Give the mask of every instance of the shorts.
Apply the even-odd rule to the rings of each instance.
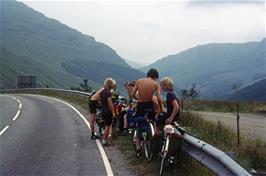
[[[89,103],[89,107],[91,115],[92,114],[96,114],[96,110],[98,105],[98,101],[94,100],[90,100]]]
[[[151,120],[153,120],[155,116],[154,107],[153,102],[138,102],[137,105],[137,110],[136,115],[137,117],[144,116],[148,113],[148,118]]]
[[[160,113],[156,119],[155,122],[157,127],[162,128],[163,129],[165,125],[166,120],[169,118],[169,117],[170,116],[165,113]],[[178,121],[178,116],[177,116],[173,119],[173,123],[174,122]]]
[[[157,127],[159,127],[163,128],[168,117],[165,113],[161,114],[163,113],[159,114],[155,121]]]
[[[112,113],[104,113],[102,114],[105,126],[111,126],[112,124],[112,115],[113,117]]]

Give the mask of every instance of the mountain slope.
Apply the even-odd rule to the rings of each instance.
[[[177,86],[181,88],[196,82],[202,94],[206,97],[213,98],[213,97],[217,98],[232,91],[232,87],[236,85],[240,87],[244,87],[250,82],[265,76],[266,74],[265,38],[261,42],[251,42],[240,44],[236,43],[214,44],[201,45],[187,50],[175,55],[170,55],[140,70],[144,71],[152,67],[157,68],[160,72],[161,76],[172,76]]]
[[[130,67],[113,49],[102,43],[96,42],[94,38],[83,34],[78,31],[67,26],[53,19],[47,18],[42,14],[28,7],[22,3],[10,0],[2,2],[1,17],[1,65],[0,88],[14,88],[16,85],[16,77],[19,75],[37,75],[38,86],[44,86],[48,84],[51,87],[69,88],[71,86],[78,84],[85,78],[89,80],[92,85],[97,86],[102,83],[103,79],[107,76],[115,77],[121,85],[126,80],[135,79],[143,75],[141,72]],[[127,70],[127,74],[122,74],[116,70]],[[109,66],[108,70],[103,68],[103,65]],[[77,69],[70,68],[81,66]],[[90,73],[89,70],[95,70]],[[97,65],[98,70],[95,69]]]
[[[235,92],[225,96],[224,98],[226,99],[237,100],[253,100],[266,102],[266,78],[263,79],[258,81],[253,84],[243,88]]]

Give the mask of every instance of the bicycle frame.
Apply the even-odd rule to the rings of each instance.
[[[165,140],[163,145],[162,147],[161,154],[162,158],[161,160],[160,175],[162,176],[164,171],[164,168],[166,164],[166,162],[170,162],[172,165],[175,161],[176,157],[174,156],[168,156],[170,141],[171,138],[174,137],[182,137],[183,130],[181,127],[179,130],[179,126],[176,122],[174,125],[166,125],[164,128],[164,136]],[[181,130],[181,132],[178,131]]]

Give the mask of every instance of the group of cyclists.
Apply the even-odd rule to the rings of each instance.
[[[120,115],[120,130],[122,134],[126,134],[129,127],[128,120],[129,114],[136,119],[141,119],[138,117],[142,117],[142,120],[147,121],[151,123],[154,129],[153,135],[158,136],[162,130],[168,124],[172,124],[179,121],[180,110],[179,101],[174,90],[174,84],[172,79],[168,77],[164,77],[158,83],[159,74],[157,70],[152,68],[147,72],[147,76],[145,78],[141,78],[135,81],[126,82],[124,86],[128,94],[129,100],[128,104],[114,107],[115,101],[113,97],[112,99],[113,91],[116,87],[116,81],[110,77],[106,79],[102,88],[92,94],[89,101],[90,114],[89,115],[89,121],[91,128],[91,139],[102,139],[102,145],[104,146],[108,145],[108,138],[111,137],[113,121],[119,117],[116,116]],[[104,130],[100,138],[95,132],[95,122],[97,117],[95,112],[100,108],[101,110],[101,114],[104,124]],[[140,142],[140,135],[138,134],[135,139],[136,147],[136,151],[140,150],[141,143]],[[166,93],[166,102],[165,100],[166,110],[164,107],[163,102],[161,96],[161,90]]]

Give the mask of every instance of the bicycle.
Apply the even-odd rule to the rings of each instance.
[[[176,162],[178,158],[182,148],[182,145],[183,141],[182,136],[185,132],[185,130],[179,126],[180,125],[175,122],[171,125],[165,125],[164,130],[164,139],[161,154],[161,155],[160,176],[162,176],[167,166],[172,166],[176,165]],[[178,145],[179,145],[179,149],[174,147]]]
[[[136,156],[137,158],[140,157],[142,150],[143,148],[144,150],[145,156],[149,161],[152,156],[151,157],[150,144],[150,139],[154,136],[154,132],[153,121],[148,119],[150,112],[151,111],[147,110],[144,116],[142,116],[136,117],[136,128],[134,132],[133,139],[135,146]]]

